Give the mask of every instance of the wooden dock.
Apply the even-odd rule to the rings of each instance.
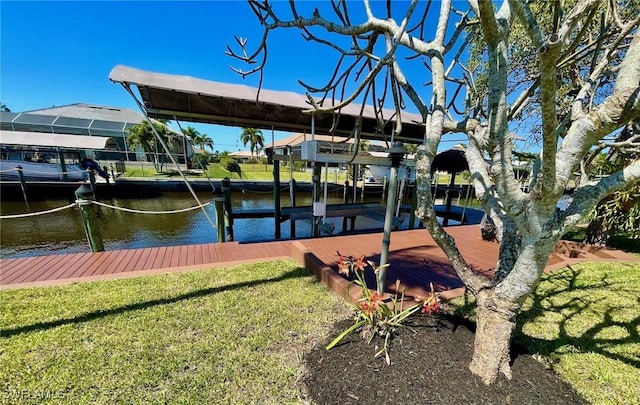
[[[191,270],[213,267],[226,267],[236,264],[282,258],[294,258],[338,294],[350,300],[356,298],[357,289],[349,289],[349,281],[336,272],[339,257],[337,252],[356,257],[363,256],[378,263],[382,244],[382,234],[378,232],[300,240],[251,243],[236,242],[120,250],[105,252],[49,255],[26,258],[0,259],[0,289],[6,289],[56,285]],[[408,295],[425,295],[431,282],[445,299],[464,293],[463,285],[454,272],[449,261],[425,228],[392,232],[391,239],[387,290],[392,292],[396,280],[400,280]],[[492,275],[498,256],[498,243],[482,241],[479,226],[475,225],[446,227],[446,231],[456,240],[463,255],[476,271]],[[611,261],[615,260],[640,261],[640,258],[622,252],[569,242],[560,242],[546,269],[555,269],[581,261]]]

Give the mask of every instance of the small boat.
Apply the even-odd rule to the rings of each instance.
[[[0,159],[0,181],[20,181],[17,167],[21,168],[26,182],[41,181],[88,181],[88,172],[78,164],[68,164],[65,166],[66,180],[64,177],[59,163],[53,163],[23,160],[10,160]]]

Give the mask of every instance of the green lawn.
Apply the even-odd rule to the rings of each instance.
[[[243,180],[273,181],[273,165],[257,164],[240,164]],[[166,173],[157,173],[154,169],[149,167],[141,168],[131,164],[123,175],[123,177],[174,177],[179,176],[178,172],[173,170],[170,166],[166,166]],[[227,177],[233,180],[241,177],[236,173],[232,173],[228,171],[220,164],[210,164],[207,169],[206,173],[209,178],[218,180]],[[294,180],[309,182],[311,181],[311,173],[304,171],[295,170],[292,172]],[[289,181],[291,174],[288,167],[280,166],[280,178],[282,182]],[[190,178],[206,178],[205,174],[198,174],[192,173],[187,175]],[[339,182],[344,182],[345,178],[345,173],[343,170],[338,177]],[[335,181],[335,176],[332,169],[330,169],[329,181]]]
[[[304,350],[323,335],[332,322],[349,315],[348,307],[292,261],[276,261],[229,268],[55,287],[0,292],[0,323],[2,331],[0,358],[0,392],[13,401],[39,403],[43,396],[50,398],[50,403],[200,403],[279,404],[300,402],[295,383],[301,371],[300,361]]]
[[[45,396],[49,403],[252,403],[268,404],[301,403],[295,383],[302,372],[301,358],[313,343],[319,343],[332,323],[351,314],[350,308],[292,261],[275,261],[232,267],[57,287],[0,291],[0,392],[9,403],[40,403]],[[515,340],[525,346],[593,404],[639,404],[640,392],[640,342],[639,333],[640,263],[585,263],[544,275],[533,297],[526,301],[519,317]],[[461,298],[449,303],[461,313],[471,315]]]
[[[544,275],[533,296],[526,301],[518,318],[518,329],[514,337],[515,341],[524,345],[593,404],[640,404],[640,263],[618,262],[614,263],[596,262],[580,264]],[[451,302],[458,306],[459,313],[468,313],[461,298]]]

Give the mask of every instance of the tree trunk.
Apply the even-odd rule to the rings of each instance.
[[[510,358],[510,347],[511,337],[516,325],[515,318],[519,308],[518,304],[502,300],[497,297],[492,289],[480,291],[477,295],[477,311],[476,315],[477,329],[475,334],[474,351],[472,360],[469,368],[471,372],[480,377],[484,383],[488,385],[493,383],[501,372],[507,379],[511,379]]]

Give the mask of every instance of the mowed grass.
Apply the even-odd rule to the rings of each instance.
[[[299,402],[296,381],[300,374],[302,353],[324,336],[333,322],[351,314],[348,306],[292,261],[284,260],[233,267],[57,287],[1,291],[0,296],[0,326],[2,330],[0,354],[0,394],[11,403],[141,403],[278,404]]]
[[[533,295],[527,299],[518,318],[518,327],[513,340],[523,345],[592,404],[640,404],[640,262],[589,262],[545,274]],[[456,299],[452,303],[463,309],[463,299]],[[467,301],[467,308],[471,306]]]

